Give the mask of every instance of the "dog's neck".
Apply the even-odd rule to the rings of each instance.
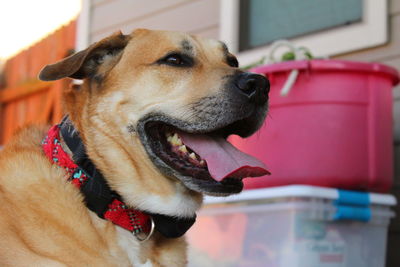
[[[124,211],[127,218],[132,218],[132,214],[143,221],[143,225],[137,224],[133,221],[128,222],[119,220],[113,218],[122,214],[108,214],[116,211],[115,206],[117,202],[119,206],[127,207],[118,193],[111,189],[106,180],[87,155],[85,147],[77,131],[68,117],[65,117],[59,126],[55,126],[59,133],[60,147],[72,160],[85,175],[85,180],[81,181],[77,180],[75,184],[77,184],[81,192],[84,196],[86,205],[89,209],[97,214],[101,218],[109,220],[118,225],[134,233],[138,226],[144,234],[144,238],[137,235],[139,240],[144,239],[151,235],[152,229],[151,223],[154,223],[155,229],[167,238],[174,238],[182,236],[194,223],[196,217],[188,218],[178,218],[161,214],[156,214],[132,209],[128,207]],[[50,158],[57,164],[57,160],[54,160],[51,156],[47,155]],[[47,142],[54,142],[54,140],[47,140]],[[140,228],[147,228],[145,231]],[[118,212],[124,212],[119,209]]]

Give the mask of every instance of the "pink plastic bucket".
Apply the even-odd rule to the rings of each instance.
[[[231,142],[240,149],[263,160],[273,175],[257,178],[245,179],[245,189],[295,184],[307,184],[347,189],[364,190],[379,192],[387,192],[392,184],[393,169],[392,106],[392,87],[399,82],[399,76],[396,70],[381,64],[352,62],[335,60],[313,60],[309,61],[292,61],[258,67],[251,71],[267,75],[271,83],[270,104],[269,115],[263,128],[250,138],[242,139],[236,136],[230,138]],[[286,97],[280,96],[280,91],[292,69],[299,69],[299,74],[293,87]]]

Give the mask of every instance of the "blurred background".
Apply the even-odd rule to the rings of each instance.
[[[378,62],[400,70],[400,0],[308,0],[302,1],[292,0],[144,0],[1,0],[0,8],[0,145],[6,144],[16,129],[28,123],[56,123],[64,116],[60,98],[61,92],[71,81],[65,80],[50,82],[37,81],[37,74],[44,65],[54,62],[74,52],[85,48],[90,44],[118,30],[129,33],[136,28],[144,28],[182,31],[225,41],[231,50],[238,55],[241,66],[262,62],[271,52],[271,44],[278,39],[287,39],[295,45],[305,47],[316,57],[367,62]],[[393,88],[393,134],[390,138],[393,151],[392,157],[394,164],[392,194],[400,196],[400,86]],[[396,252],[400,246],[400,227],[399,220],[394,220],[389,229],[387,259],[387,266],[400,266],[400,254]]]

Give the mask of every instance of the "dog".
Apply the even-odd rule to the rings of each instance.
[[[269,174],[263,164],[256,159],[237,150],[225,140],[229,135],[250,136],[262,126],[267,113],[269,82],[264,76],[239,70],[237,59],[222,42],[177,32],[138,29],[127,35],[118,32],[58,62],[44,67],[38,76],[42,80],[49,81],[68,77],[84,81],[79,85],[73,85],[63,92],[63,101],[67,115],[60,124],[52,127],[34,126],[21,129],[4,148],[0,155],[0,266],[183,266],[187,264],[185,233],[193,224],[204,195],[223,196],[239,193],[243,187],[242,178]]]

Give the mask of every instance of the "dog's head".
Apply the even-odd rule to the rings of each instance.
[[[201,193],[216,195],[228,195],[242,191],[242,178],[267,174],[255,160],[233,149],[225,140],[229,135],[236,134],[245,137],[254,133],[263,123],[266,114],[269,86],[267,79],[261,75],[243,72],[239,69],[237,60],[222,42],[175,32],[141,30],[134,31],[131,35],[115,34],[96,43],[86,49],[59,62],[45,67],[39,77],[43,80],[52,80],[68,77],[85,80],[84,84],[65,93],[66,108],[83,139],[90,157],[102,171],[112,187],[132,202],[146,202],[132,195],[140,195],[139,191],[159,196],[176,194],[197,196]],[[245,166],[253,164],[252,168]]]

